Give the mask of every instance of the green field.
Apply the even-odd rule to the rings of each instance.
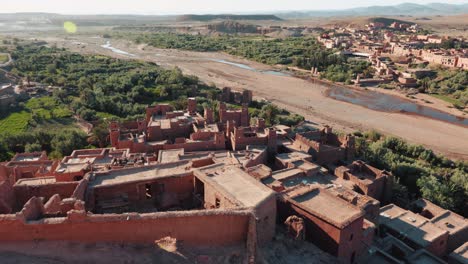
[[[5,115],[0,118],[0,134],[10,133],[11,134],[23,132],[29,129],[33,129],[45,127],[49,125],[53,128],[64,128],[77,127],[73,125],[72,112],[64,105],[59,103],[51,97],[43,97],[39,98],[33,98],[26,102],[23,108]],[[28,126],[32,123],[32,127]]]
[[[4,63],[8,61],[8,55],[6,54],[0,54],[0,64]]]
[[[1,134],[6,133],[12,133],[10,134],[19,133],[24,131],[27,129],[29,120],[31,120],[31,115],[29,112],[22,110],[23,111],[11,113],[4,118],[3,117],[0,121],[0,128]]]
[[[449,103],[453,105],[458,108],[460,108],[464,105],[460,101],[447,95],[434,94],[430,94],[431,96],[439,99]]]
[[[72,112],[64,105],[57,102],[54,98],[50,97],[43,97],[39,98],[33,98],[28,101],[25,105],[28,110],[34,115],[40,118],[45,120],[57,118],[67,118],[72,116]]]

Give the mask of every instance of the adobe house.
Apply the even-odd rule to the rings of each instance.
[[[419,249],[425,249],[433,254],[437,256],[442,256],[446,254],[449,232],[438,227],[422,216],[401,208],[393,204],[389,204],[380,209],[380,226],[381,234],[389,233],[406,243],[407,245],[416,250]]]
[[[25,178],[29,178],[51,176],[58,164],[58,162],[56,161],[49,160],[45,151],[44,152],[22,153],[18,153],[8,162],[0,163],[0,181],[5,180],[10,182],[10,184],[14,184],[17,180]]]
[[[358,208],[339,198],[316,185],[310,185],[308,186],[300,186],[281,193],[278,202],[278,209],[279,221],[283,221],[291,215],[298,215],[304,218],[306,227],[306,240],[310,241],[323,250],[337,257],[345,263],[354,263],[357,258],[363,253],[365,248],[361,245],[363,240],[372,241],[372,237],[368,238],[364,238],[364,233],[373,236],[373,232],[368,233],[364,231],[366,227],[373,229],[373,225],[364,225],[364,212]]]
[[[9,193],[14,199],[2,199],[2,205],[17,198],[18,207],[14,210],[4,211],[1,205],[0,228],[0,242],[41,240],[46,241],[109,242],[150,243],[163,237],[170,236],[182,241],[189,246],[220,246],[241,245],[245,246],[249,261],[255,261],[256,247],[271,240],[275,233],[276,215],[276,197],[274,192],[250,176],[237,165],[217,164],[195,169],[189,159],[161,164],[88,173],[80,182],[55,182],[55,177],[19,180],[12,190],[3,189],[6,185],[0,184],[1,188]],[[3,193],[4,198],[9,198]]]
[[[341,166],[335,169],[335,175],[340,178],[346,180],[353,182],[355,185],[354,190],[362,194],[364,194],[374,198],[382,202],[382,203],[386,203],[390,201],[392,193],[393,179],[393,175],[385,170],[380,170],[367,164],[364,162],[358,160],[347,166]]]
[[[468,220],[461,216],[451,211],[442,208],[434,204],[427,200],[423,199],[419,199],[412,203],[411,208],[412,212],[418,213],[429,220],[432,223],[441,229],[449,232],[449,235],[447,245],[447,253],[451,252],[465,243],[468,237]]]
[[[229,121],[234,124],[234,127],[243,126],[241,127],[246,127],[250,125],[250,119],[248,111],[248,105],[244,104],[243,104],[241,109],[238,110],[234,109],[228,109],[225,103],[220,103],[219,110],[219,119],[222,124],[227,124]],[[230,131],[229,129],[226,130]]]
[[[332,132],[332,128],[326,125],[323,129],[316,131],[312,131],[296,134],[295,140],[292,146],[293,150],[302,151],[313,156],[313,161],[321,165],[332,164],[342,160],[351,160],[354,158],[355,150],[355,141],[354,136],[350,135],[339,136]]]
[[[230,103],[245,104],[249,104],[252,102],[253,94],[251,90],[246,89],[242,91],[237,91],[233,90],[229,87],[224,87],[221,94],[220,95],[220,100],[224,102]]]
[[[231,141],[231,145],[233,150],[241,150],[245,149],[247,145],[255,145],[268,146],[269,152],[274,155],[277,150],[277,138],[276,131],[272,129],[259,129],[255,127],[243,127],[235,128],[235,126],[233,131],[230,135]]]

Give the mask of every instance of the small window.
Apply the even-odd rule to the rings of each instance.
[[[145,190],[146,192],[145,196],[146,194],[146,199],[150,199],[152,198],[152,194],[151,185],[149,184],[145,184]]]
[[[220,199],[216,198],[215,201],[215,208],[220,208]]]
[[[353,239],[353,234],[351,234],[350,237],[349,241],[352,241]]]

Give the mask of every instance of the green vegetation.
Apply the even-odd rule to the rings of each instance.
[[[186,103],[188,96],[197,96],[201,112],[203,103],[214,103],[220,91],[214,86],[209,86],[199,82],[197,77],[183,75],[180,69],[166,70],[152,63],[114,59],[103,56],[85,56],[60,49],[25,45],[16,47],[12,54],[15,60],[11,71],[29,81],[34,81],[55,87],[52,96],[33,98],[19,104],[0,115],[0,152],[4,151],[0,160],[8,159],[14,152],[37,150],[47,150],[54,158],[70,154],[72,150],[86,147],[90,144],[101,147],[107,146],[107,120],[112,119],[128,120],[143,116],[147,105],[164,102],[169,103],[179,110],[187,107]],[[265,114],[264,104],[257,103],[252,105],[258,116],[267,117],[269,124],[285,123],[293,125],[303,120],[303,117],[278,109],[278,113]],[[93,134],[90,138],[78,129],[73,118],[74,114],[96,124]]]
[[[5,160],[9,159],[13,156],[15,152],[34,151],[38,151],[43,150],[47,151],[52,158],[60,158],[71,153],[75,149],[85,148],[88,144],[86,140],[87,136],[86,134],[76,129],[55,130],[51,129],[46,129],[30,132],[24,132],[11,134],[9,133],[2,133],[0,136],[0,159]]]
[[[458,108],[462,108],[468,105],[468,92],[467,88],[468,84],[468,71],[460,69],[455,70],[442,68],[435,69],[437,73],[433,78],[427,77],[418,81],[420,86],[419,90],[422,92],[427,92],[438,98],[446,101],[451,103]]]
[[[373,69],[370,67],[371,63],[367,61],[359,60],[349,60],[347,64],[341,64],[331,65],[327,67],[326,71],[322,73],[321,77],[323,77],[329,80],[336,82],[344,82],[351,85],[350,81],[355,78],[357,74],[362,74],[362,78],[371,78],[373,75]]]
[[[7,54],[0,54],[0,64],[5,63],[9,60],[7,59],[9,59]]]
[[[421,146],[411,145],[398,138],[392,137],[384,137],[374,131],[363,134],[359,133],[355,133],[357,140],[357,150],[360,157],[372,165],[392,172],[396,177],[400,185],[403,185],[410,193],[416,197],[421,196],[443,207],[454,211],[463,214],[467,213],[466,207],[468,202],[468,164],[465,162],[455,162],[435,154],[432,151]]]
[[[450,97],[446,95],[436,94],[429,94],[432,96],[436,98],[440,99],[449,103],[453,105],[458,108],[461,108],[463,105],[461,101],[457,99]]]
[[[10,113],[3,117],[0,121],[0,130],[2,134],[5,133],[13,133],[11,134],[22,132],[26,130],[28,126],[28,124],[31,118],[31,114],[24,110],[20,110],[22,111]]]
[[[314,37],[291,37],[283,39],[263,37],[243,37],[230,35],[213,37],[198,35],[178,34],[166,33],[144,34],[129,35],[128,33],[115,33],[116,37],[130,38],[134,39],[137,43],[147,43],[150,45],[161,48],[190,50],[197,51],[222,51],[233,55],[242,57],[259,62],[272,65],[279,65],[294,66],[303,69],[309,70],[313,67],[317,67],[324,75],[328,79],[334,81],[349,82],[359,73],[369,77],[371,67],[369,63],[352,60],[340,54],[336,54],[336,50],[325,49]]]
[[[20,103],[17,107],[11,108],[9,112],[0,112],[0,135],[8,133],[14,134],[28,130],[33,130],[42,124],[48,124],[59,121],[63,123],[72,116],[72,112],[63,104],[51,97],[44,97],[40,98],[33,98],[24,104],[25,103]]]

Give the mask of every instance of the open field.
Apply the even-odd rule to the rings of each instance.
[[[6,115],[0,117],[0,133],[7,133],[14,134],[23,132],[29,129],[51,129],[77,128],[72,117],[72,112],[63,105],[59,104],[51,97],[42,97],[40,98],[33,98],[26,102],[24,109],[19,109]],[[35,123],[33,128],[29,127],[29,125],[33,120],[35,118]]]
[[[1,133],[11,133],[13,134],[25,131],[27,129],[28,123],[31,118],[31,114],[29,112],[22,110],[24,111],[10,113],[10,114],[1,119],[0,120],[0,129]]]
[[[8,55],[6,54],[0,54],[0,64],[6,63],[9,59]]]
[[[387,134],[401,137],[409,142],[423,145],[453,158],[468,159],[468,128],[422,117],[396,113],[390,113],[375,111],[359,106],[331,99],[325,95],[326,87],[293,77],[271,75],[258,71],[253,71],[215,61],[220,60],[242,63],[256,69],[263,70],[271,70],[271,67],[220,53],[207,53],[157,49],[141,45],[137,45],[124,41],[111,40],[113,46],[136,56],[134,57],[115,53],[99,46],[104,44],[106,40],[93,37],[82,37],[72,40],[60,38],[44,37],[49,43],[68,48],[78,52],[92,54],[100,54],[127,59],[135,58],[155,62],[166,67],[179,67],[185,73],[197,76],[203,81],[215,84],[219,87],[229,86],[235,88],[245,88],[252,89],[257,98],[265,98],[288,110],[302,115],[312,122],[319,124],[329,124],[339,130],[348,131],[374,129]],[[78,40],[87,44],[78,46],[71,43]]]

